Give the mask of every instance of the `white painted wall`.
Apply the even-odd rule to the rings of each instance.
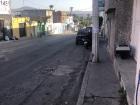
[[[135,52],[135,59],[137,62],[137,71],[136,74],[137,72],[136,77],[136,87],[137,89],[138,79],[140,68],[140,0],[134,0],[133,13],[133,25],[131,39],[131,44],[133,48],[134,46]],[[138,98],[138,105],[140,105],[140,89],[137,91],[139,92],[138,95],[137,100]],[[135,99],[134,104],[137,105],[136,102],[136,96],[135,94]]]
[[[138,48],[139,46],[138,45],[140,44],[138,39],[139,35],[138,32],[139,34],[140,28],[140,0],[134,0],[133,13],[133,24],[132,28],[131,43],[132,48],[133,46],[133,51],[136,62],[138,59]]]
[[[53,26],[53,34],[63,34],[65,32],[66,28],[66,24],[62,23],[54,23]]]

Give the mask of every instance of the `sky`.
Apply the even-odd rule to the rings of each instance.
[[[69,11],[70,9],[68,8],[73,7],[75,8],[72,10],[78,11],[82,11],[80,10],[85,11],[91,11],[92,9],[92,0],[15,0],[11,0],[12,4],[11,3],[12,8],[19,8],[23,6],[28,6],[42,9],[46,8],[45,9],[49,8],[49,5],[54,5],[54,9],[57,10],[62,10]],[[24,3],[22,2],[24,1]]]

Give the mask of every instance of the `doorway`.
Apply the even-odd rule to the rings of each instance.
[[[26,35],[26,23],[19,23],[19,31],[20,37],[25,37]]]
[[[0,20],[0,40],[2,40],[4,36],[4,20]]]

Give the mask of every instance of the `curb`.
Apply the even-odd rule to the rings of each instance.
[[[91,62],[88,62],[88,63],[84,77],[81,88],[79,95],[78,100],[76,104],[77,105],[83,105],[84,101],[84,97],[86,92],[87,84],[88,86],[89,74],[89,68],[88,70],[89,66],[89,63]]]
[[[133,105],[134,98],[132,102],[131,99],[129,95],[128,94],[126,87],[126,85],[123,79],[119,69],[121,68],[119,66],[116,59],[114,59],[114,64],[113,64],[115,72],[117,76],[117,77],[119,80],[121,87],[123,87],[127,94],[126,95],[127,100],[128,104],[129,105]]]

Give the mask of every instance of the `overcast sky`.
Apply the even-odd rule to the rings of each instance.
[[[48,8],[51,4],[55,6],[53,7],[57,10],[69,10],[69,7],[72,7],[70,6],[74,7],[74,10],[79,10],[90,11],[92,7],[92,0],[24,0],[24,6],[29,6],[37,8]],[[23,6],[23,0],[11,0],[12,2],[12,8],[18,8],[22,6]]]

